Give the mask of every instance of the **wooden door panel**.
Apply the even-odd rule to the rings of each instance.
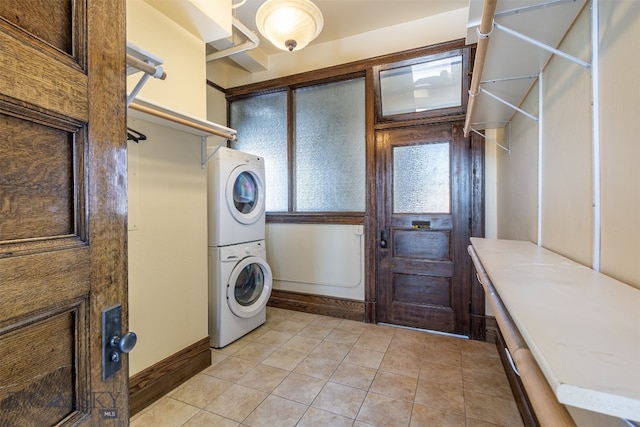
[[[5,53],[0,64],[0,89],[1,99],[11,102],[15,102],[18,106],[37,107],[47,113],[57,113],[58,117],[69,117],[86,122],[88,118],[88,78],[85,71],[78,62],[82,62],[82,58],[73,58],[39,41],[39,39],[31,40],[0,17],[0,45]]]
[[[85,385],[88,376],[87,367],[84,361],[87,357],[84,343],[87,339],[85,322],[87,305],[85,300],[79,300],[71,305],[51,313],[39,315],[25,322],[17,322],[6,332],[0,335],[0,377],[6,385],[0,389],[0,409],[3,414],[3,425],[22,426],[55,424],[66,418],[70,421],[80,419],[87,411],[85,399],[86,391]]]
[[[432,261],[451,261],[451,231],[426,231],[404,230],[396,230],[393,234],[393,240],[394,256],[404,258],[415,258],[424,259]]]
[[[33,0],[27,1],[3,0],[0,4],[0,16],[32,37],[37,38],[57,49],[71,56],[74,52],[74,11],[74,5],[72,0]],[[82,7],[81,1],[78,6]]]
[[[428,328],[421,328],[430,330],[447,332],[454,331],[456,327],[456,313],[451,307],[431,307],[426,311],[424,306],[402,304],[398,302],[392,302],[389,310],[390,314],[387,323],[402,325],[428,325]],[[402,312],[401,316],[395,313]]]
[[[102,377],[102,311],[117,304],[122,304],[124,333],[127,327],[126,175],[125,38],[125,0],[1,0],[0,6],[0,187],[0,425],[20,426],[73,425],[128,425],[127,358],[123,358],[123,369],[105,381]]]
[[[378,200],[378,220],[381,236],[386,236],[385,245],[378,249],[378,292],[377,321],[452,333],[467,334],[469,313],[467,308],[470,291],[470,280],[464,256],[469,234],[471,193],[464,181],[470,178],[469,145],[462,135],[460,126],[455,123],[419,126],[413,128],[379,131],[376,135]],[[394,181],[410,179],[408,183]],[[402,203],[395,203],[397,196]]]
[[[48,247],[45,252],[0,259],[0,279],[2,286],[2,312],[0,316],[0,333],[17,318],[21,318],[33,312],[36,317],[46,307],[58,304],[87,295],[90,288],[90,275],[91,269],[88,247],[51,251]],[[43,275],[41,270],[46,270],[47,274]]]
[[[394,274],[393,281],[394,296],[393,300],[401,303],[451,307],[451,281],[449,277],[443,277],[423,275]]]
[[[79,207],[84,205],[84,198],[79,190],[84,188],[82,165],[83,150],[81,133],[57,128],[14,116],[0,113],[0,126],[5,130],[3,142],[0,146],[0,155],[2,170],[0,174],[0,213],[3,219],[0,225],[0,242],[29,239],[38,239],[76,235],[83,227],[77,223],[84,220],[80,214]]]

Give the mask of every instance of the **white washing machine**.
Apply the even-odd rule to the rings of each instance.
[[[265,239],[265,177],[264,158],[224,147],[220,147],[208,163],[208,212],[209,246],[223,246]]]
[[[220,348],[225,346],[245,335],[264,323],[266,319],[266,305],[272,289],[272,272],[266,260],[266,250],[264,240],[220,247],[209,247],[209,334],[211,338],[211,347]]]

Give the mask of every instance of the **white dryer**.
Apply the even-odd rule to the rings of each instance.
[[[209,247],[209,333],[212,347],[221,348],[242,337],[264,323],[266,319],[266,305],[272,290],[272,272],[266,260],[266,250],[264,241],[257,241],[221,247]]]
[[[224,147],[220,147],[208,163],[208,214],[209,246],[223,246],[265,239],[265,177],[264,158]]]

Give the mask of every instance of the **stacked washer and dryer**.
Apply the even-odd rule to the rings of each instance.
[[[208,163],[209,313],[209,334],[211,338],[211,347],[221,348],[240,338],[263,324],[266,319],[266,306],[272,288],[272,272],[266,260],[265,233],[265,179],[264,158],[224,147],[219,147]]]

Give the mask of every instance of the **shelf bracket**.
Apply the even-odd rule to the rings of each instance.
[[[500,30],[517,38],[554,54],[562,57],[583,67],[589,69],[592,65],[587,62],[566,53],[558,49],[552,47],[533,38],[518,32],[503,25],[498,23],[494,21],[494,28]]]
[[[505,127],[507,131],[506,137],[507,141],[507,146],[500,144],[496,139],[489,137],[477,130],[473,128],[473,125],[495,125],[495,122],[489,123],[472,123],[469,129],[470,131],[475,133],[482,137],[487,141],[490,141],[503,150],[507,152],[510,157],[511,128],[511,124],[510,120],[505,122],[499,122],[505,124],[504,128]]]
[[[202,169],[205,169],[209,161],[217,152],[224,144],[222,143],[218,144],[215,148],[211,154],[207,154],[207,141],[208,135],[203,135],[205,136],[201,136],[201,165]]]
[[[126,58],[127,70],[127,75],[133,74],[141,71],[144,73],[129,95],[127,95],[127,107],[129,107],[149,78],[152,77],[163,80],[167,77],[161,65],[163,61],[162,59],[136,46],[131,43],[127,42],[127,54]]]
[[[480,92],[484,93],[500,102],[521,113],[533,120],[538,122],[538,118],[535,116],[518,107],[511,103],[501,98],[497,95],[481,87],[479,88]]]

